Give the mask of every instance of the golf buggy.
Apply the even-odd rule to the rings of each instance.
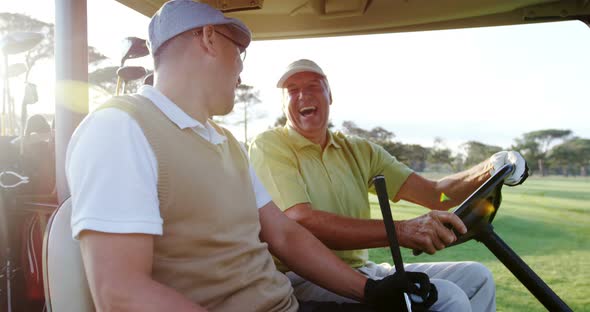
[[[81,111],[72,108],[88,101],[88,89],[77,90],[77,98],[68,95],[66,86],[70,82],[79,82],[86,85],[88,76],[87,47],[87,0],[55,0],[56,13],[55,28],[56,74],[55,125],[34,116],[25,120],[27,113],[21,113],[21,125],[18,124],[14,107],[6,97],[3,101],[2,135],[0,139],[0,292],[0,311],[41,311],[44,307],[49,311],[92,311],[93,307],[80,258],[79,248],[71,238],[69,220],[71,206],[64,170],[66,148],[72,133],[88,110],[87,106]],[[444,0],[429,2],[377,0],[343,0],[337,1],[313,0],[298,2],[283,0],[227,0],[221,1],[203,0],[233,17],[239,18],[253,30],[253,40],[319,37],[435,30],[574,20],[590,23],[590,5],[588,1],[570,0],[559,1],[543,0],[496,0],[492,1]],[[504,175],[512,168],[506,168],[493,177],[454,211],[467,223],[470,230],[460,241],[473,238],[484,243],[549,311],[570,311],[569,307],[494,233],[491,223],[500,205],[500,188]],[[8,80],[18,76],[23,67],[7,63],[7,55],[24,52],[34,45],[39,36],[28,34],[6,36],[0,43],[4,57],[3,77],[5,94],[9,93]],[[125,60],[145,53],[139,40],[128,39],[128,50],[122,58],[117,92],[124,92],[127,82],[145,77],[145,82],[149,83],[151,79],[142,68],[125,67]],[[116,0],[122,4],[146,16],[152,16],[165,0]],[[26,87],[25,98],[22,102],[23,111],[36,100],[34,87]],[[482,201],[487,203],[483,212],[478,203]],[[399,262],[402,258],[394,257],[394,262]]]

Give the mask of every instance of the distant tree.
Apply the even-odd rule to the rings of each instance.
[[[430,148],[427,148],[417,144],[405,144],[393,141],[395,137],[394,133],[382,127],[378,126],[370,130],[363,129],[359,127],[352,121],[343,121],[342,126],[343,132],[349,135],[357,136],[382,146],[382,147],[399,161],[405,164],[414,170],[420,172],[426,168],[427,160],[432,152]]]
[[[88,59],[89,65],[93,65],[95,66],[99,64],[103,61],[108,59],[107,57],[98,51],[99,50],[94,47],[90,46],[88,48]]]
[[[379,126],[377,126],[370,130],[369,133],[370,138],[379,144],[381,143],[385,143],[390,141],[395,137],[394,133],[383,128]]]
[[[235,99],[236,106],[232,115],[236,116],[237,121],[234,122],[235,125],[243,124],[244,128],[244,143],[248,146],[248,124],[250,120],[263,117],[262,113],[254,111],[254,106],[262,102],[259,97],[259,91],[254,89],[254,87],[248,85],[242,84],[237,87]]]
[[[464,155],[458,154],[456,156],[455,154],[451,167],[457,172],[464,170],[467,166],[465,164],[466,157]]]
[[[390,142],[382,145],[385,150],[387,151],[399,161],[405,164],[414,170],[420,172],[424,171],[428,157],[430,153],[430,149],[417,144],[405,144],[398,142]]]
[[[409,153],[408,156],[408,161],[411,167],[419,171],[424,171],[429,156],[431,152],[431,148],[424,147],[418,144],[410,144],[405,146]]]
[[[53,57],[54,51],[54,28],[53,24],[48,23],[37,20],[26,15],[15,13],[0,13],[0,35],[5,35],[9,33],[18,31],[37,32],[43,34],[44,38],[37,46],[25,53],[25,63],[27,66],[26,78],[28,79],[31,70],[37,61],[45,58],[49,58]]]
[[[116,72],[119,66],[110,66],[108,67],[99,68],[89,74],[89,83],[91,84],[100,86],[111,94],[115,93],[117,78]]]
[[[379,126],[375,127],[371,130],[366,130],[359,127],[352,121],[343,121],[342,125],[344,133],[364,138],[372,142],[382,145],[392,141],[391,140],[395,137],[395,134]]]
[[[553,147],[548,153],[547,158],[548,163],[553,166],[560,167],[562,174],[565,176],[569,175],[569,169],[573,166],[578,166],[580,175],[583,176],[587,176],[587,167],[590,163],[590,139],[577,138],[573,138]]]
[[[54,54],[54,24],[43,22],[23,14],[15,13],[8,13],[4,12],[0,14],[0,36],[5,35],[11,32],[23,31],[24,32],[37,32],[43,34],[44,38],[37,46],[25,53],[25,63],[27,66],[26,78],[28,79],[30,72],[35,64],[40,60],[53,58]],[[89,63],[93,64],[105,59],[107,58],[93,47],[89,47]]]
[[[281,127],[285,126],[287,122],[287,118],[285,114],[283,112],[282,115],[279,117],[277,119],[273,125],[273,127]]]
[[[469,141],[462,144],[461,147],[465,152],[465,156],[464,167],[471,167],[480,163],[489,158],[493,154],[502,150],[502,148],[497,146],[488,145],[477,141]]]
[[[536,167],[542,177],[546,174],[544,165],[548,152],[552,145],[561,140],[562,141],[568,139],[572,134],[571,130],[551,129],[546,129],[524,133],[521,138],[514,139],[516,144],[513,148],[522,151],[529,164],[534,168]],[[532,165],[536,162],[536,166]]]
[[[432,163],[439,171],[441,165],[446,166],[454,170],[453,165],[455,159],[452,155],[452,152],[446,145],[443,138],[439,137],[435,137],[433,147],[430,151],[428,158],[428,162]]]
[[[352,121],[343,121],[342,126],[344,134],[345,133],[348,135],[358,136],[359,137],[367,139],[369,138],[369,131],[366,130],[359,127]]]

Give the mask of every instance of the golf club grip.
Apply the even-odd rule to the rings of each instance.
[[[389,199],[386,188],[385,177],[381,175],[373,177],[373,181],[378,198],[388,239],[391,252],[396,271],[405,275],[405,271],[401,254],[395,230],[395,224],[394,224],[389,203]]]
[[[120,91],[122,84],[122,79],[119,77],[117,77],[117,82],[116,87],[115,94],[117,97],[120,93]]]

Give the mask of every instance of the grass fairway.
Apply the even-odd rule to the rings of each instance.
[[[559,296],[575,311],[590,311],[590,178],[567,178],[557,177],[539,178],[531,177],[521,186],[503,188],[503,201],[493,223],[495,231]],[[547,311],[536,299],[495,257],[482,243],[471,241],[440,252],[433,256],[425,254],[415,257],[407,250],[402,251],[404,263],[472,260],[483,263],[493,272],[496,282],[498,311]],[[394,219],[407,219],[427,212],[424,208],[403,202],[392,205]],[[370,250],[370,260],[377,262],[392,262],[388,248]],[[373,218],[381,218],[377,197],[370,197]]]

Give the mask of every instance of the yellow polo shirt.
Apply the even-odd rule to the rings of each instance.
[[[320,145],[313,143],[288,126],[269,130],[259,135],[252,143],[250,147],[251,162],[257,174],[275,202],[283,211],[299,203],[309,203],[315,209],[355,218],[370,219],[369,191],[374,192],[371,182],[375,175],[383,174],[386,178],[388,195],[393,199],[407,178],[413,171],[398,161],[380,146],[360,138],[347,136],[338,132],[333,133],[329,131],[329,137],[327,147],[322,151]],[[368,250],[349,250],[333,252],[354,268],[364,265],[368,259]]]

